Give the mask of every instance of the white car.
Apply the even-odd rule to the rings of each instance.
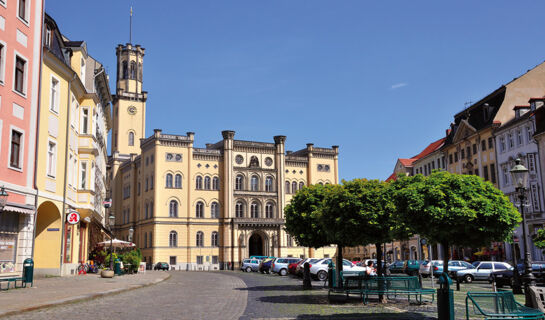
[[[443,264],[443,260],[434,260],[430,261],[426,261],[420,265],[420,273],[422,276],[423,277],[429,277],[431,274],[431,267],[433,266],[435,267],[444,265]]]
[[[331,258],[327,258],[318,261],[314,263],[310,269],[311,276],[318,278],[321,281],[325,281],[328,277],[328,271],[329,263],[331,262]],[[357,266],[351,262],[343,258],[343,271],[366,271],[366,268],[364,267]]]
[[[476,268],[472,269],[466,269],[457,271],[457,275],[458,279],[462,280],[468,283],[470,283],[475,280],[489,280],[490,274],[495,271],[509,270],[513,270],[513,267],[509,264],[504,262],[490,261],[483,261],[478,264]]]

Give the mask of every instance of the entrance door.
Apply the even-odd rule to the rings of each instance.
[[[252,256],[263,256],[264,254],[263,245],[263,241],[262,237],[258,234],[254,234],[250,237],[249,242],[249,255]]]

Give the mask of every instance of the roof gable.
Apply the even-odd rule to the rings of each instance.
[[[470,126],[469,122],[465,119],[460,122],[460,123],[454,135],[453,139],[453,143],[455,143],[464,139],[472,135],[478,131],[471,125]]]

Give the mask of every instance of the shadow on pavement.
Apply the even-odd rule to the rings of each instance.
[[[328,315],[306,314],[299,315],[296,319],[301,320],[316,319],[320,320],[331,319],[340,319],[344,320],[359,319],[380,320],[399,319],[410,319],[431,320],[437,318],[428,317],[424,317],[422,314],[407,312],[403,313],[371,313],[373,314],[355,313],[342,314]]]
[[[302,289],[302,285],[274,285],[272,286],[258,286],[242,288],[236,288],[236,290],[253,291],[306,291]]]
[[[278,296],[267,296],[257,298],[261,302],[271,303],[292,304],[321,304],[326,305],[343,303],[346,301],[329,301],[327,295],[280,295]]]

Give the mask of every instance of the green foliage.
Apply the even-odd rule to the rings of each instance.
[[[545,249],[545,229],[539,229],[537,232],[536,236],[533,238],[533,242],[536,247],[541,249]]]
[[[397,219],[402,222],[413,232],[427,238],[430,243],[438,243],[465,246],[484,246],[493,241],[503,241],[508,239],[514,229],[521,220],[520,214],[505,195],[490,183],[477,176],[452,174],[444,171],[437,171],[426,177],[419,175],[408,177],[403,177],[392,183],[395,190],[394,196],[397,207],[396,213]]]
[[[130,264],[131,265],[131,269],[135,270],[139,267],[140,263],[142,260],[142,255],[140,249],[136,249],[124,253],[119,255],[119,257],[125,266]]]
[[[285,222],[285,229],[296,241],[299,245],[317,248],[329,245],[326,239],[325,231],[319,223],[318,218],[318,213],[321,208],[325,194],[325,186],[317,185],[312,185],[302,189],[295,194],[288,205],[284,208],[286,224]]]
[[[110,254],[108,253],[104,259],[104,261],[103,259],[105,265],[109,265],[110,261]],[[115,253],[112,254],[113,258],[114,263],[117,258],[118,260],[118,256],[117,253],[113,252]]]

